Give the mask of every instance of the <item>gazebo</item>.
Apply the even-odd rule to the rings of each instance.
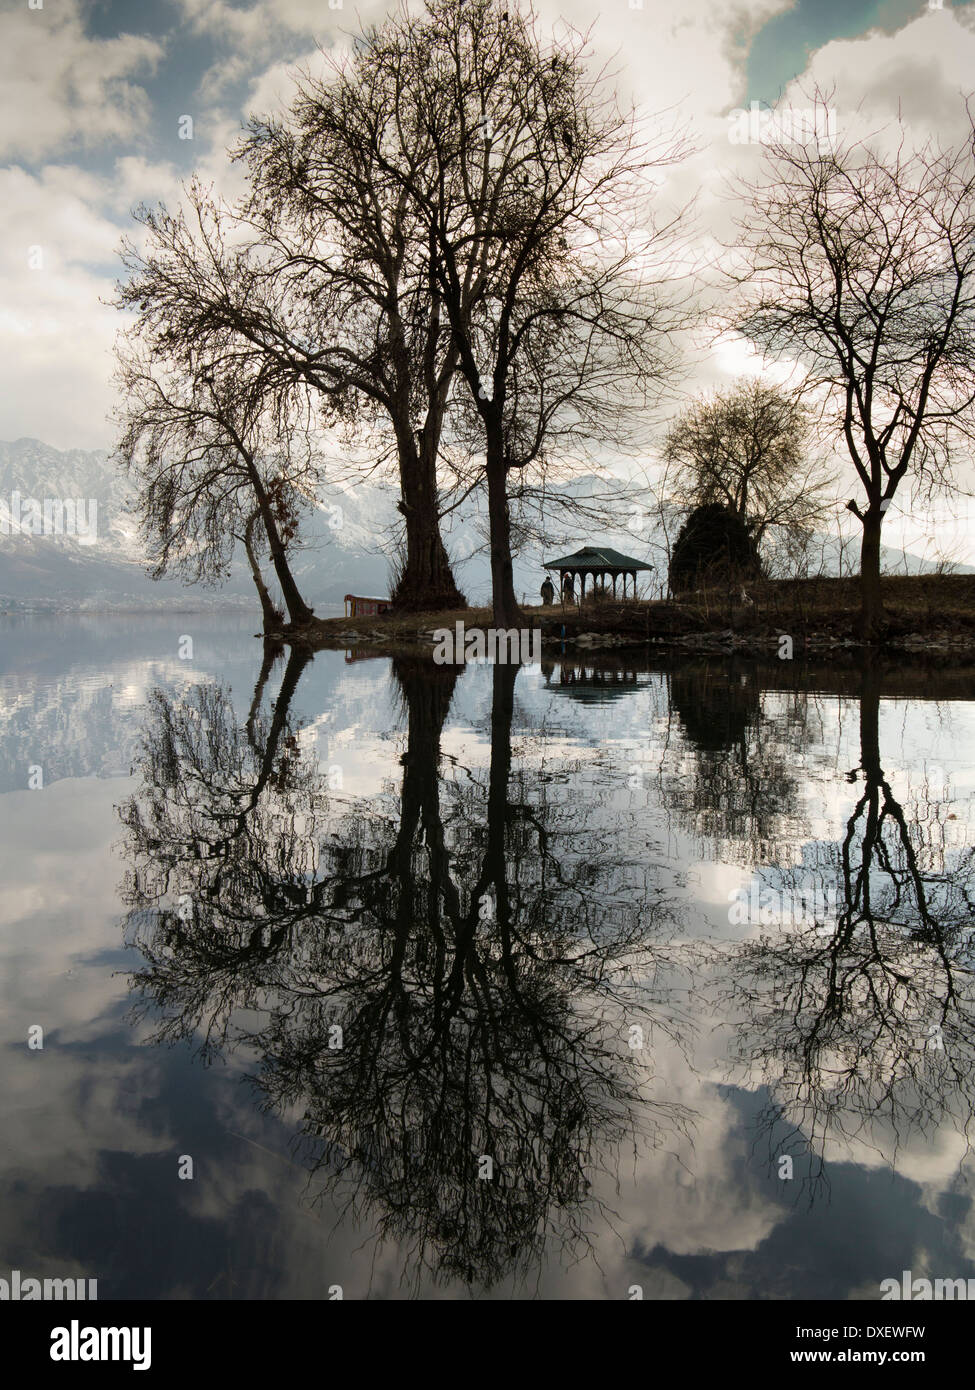
[[[636,597],[636,572],[653,570],[653,566],[623,554],[609,547],[584,547],[575,553],[544,564],[545,570],[558,570],[560,574],[560,593],[564,599],[567,576],[579,580],[579,602],[584,601],[586,577],[592,576],[591,592],[595,590],[597,576],[602,576],[605,581],[612,577],[612,592],[615,599],[617,578],[622,579],[622,597],[626,597],[626,580],[629,575],[632,580],[632,597]]]

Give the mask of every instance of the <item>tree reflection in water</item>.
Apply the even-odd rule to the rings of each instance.
[[[146,960],[132,978],[159,1040],[192,1039],[207,1057],[244,1044],[260,1058],[253,1078],[266,1105],[301,1118],[298,1146],[318,1194],[402,1247],[411,1271],[487,1286],[539,1270],[549,1237],[566,1258],[587,1250],[595,1224],[613,1220],[607,1204],[624,1151],[634,1156],[687,1126],[689,1113],[655,1094],[652,1050],[659,1035],[680,1043],[688,1025],[675,988],[664,981],[674,921],[643,855],[629,849],[609,811],[580,798],[562,764],[551,774],[539,744],[529,766],[514,767],[511,740],[517,667],[494,666],[487,768],[442,756],[440,743],[459,670],[404,658],[392,662],[407,727],[400,785],[370,799],[336,795],[302,745],[290,708],[305,660],[291,656],[270,719],[260,711],[267,661],[245,726],[239,727],[226,690],[202,685],[177,701],[158,690],[152,698],[142,755],[143,789],[121,808],[130,867],[125,884],[128,938]]]
[[[973,950],[975,863],[971,847],[953,848],[944,833],[947,814],[944,789],[925,783],[902,805],[883,770],[879,737],[880,675],[869,663],[861,675],[859,707],[859,764],[846,779],[858,788],[841,843],[813,842],[805,847],[804,862],[781,875],[780,886],[791,903],[812,888],[821,902],[835,901],[836,912],[775,926],[721,953],[717,1007],[734,1016],[735,1059],[750,1085],[766,1084],[771,1100],[761,1119],[771,1159],[787,1152],[803,1159],[802,1182],[811,1199],[824,1187],[826,1155],[868,1147],[892,1165],[905,1141],[919,1141],[947,1121],[968,1146],[975,1104],[975,984]]]
[[[690,1028],[681,972],[693,963],[694,1011],[705,1029],[722,1022],[731,1036],[727,1075],[768,1095],[760,1126],[771,1161],[788,1152],[811,1200],[825,1185],[825,1157],[871,1150],[893,1165],[901,1147],[947,1122],[968,1141],[973,1111],[973,850],[951,845],[941,789],[924,784],[899,799],[882,765],[879,726],[881,678],[870,665],[859,674],[859,765],[849,773],[850,814],[836,843],[801,834],[796,751],[811,742],[802,724],[820,719],[813,695],[778,695],[774,720],[763,713],[760,680],[726,668],[671,673],[670,696],[686,740],[682,775],[669,763],[656,786],[678,824],[714,832],[719,859],[766,869],[792,901],[835,894],[836,912],[802,922],[751,923],[742,941],[691,941],[656,882],[646,829],[623,821],[612,780],[593,778],[587,752],[534,732],[515,705],[516,668],[493,667],[489,717],[480,733],[444,736],[459,670],[405,658],[391,663],[405,727],[401,763],[380,794],[356,797],[330,789],[291,712],[305,659],[289,658],[270,714],[264,711],[272,654],[268,652],[249,713],[241,725],[224,688],[200,685],[178,700],[156,691],[144,736],[142,790],[125,805],[128,935],[146,962],[132,978],[159,1040],[189,1039],[206,1057],[244,1046],[256,1058],[252,1077],[264,1105],[298,1124],[297,1152],[310,1171],[313,1192],[398,1249],[411,1275],[486,1287],[538,1273],[550,1246],[571,1260],[608,1221],[621,1161],[678,1136],[692,1118],[654,1080],[655,1043],[686,1043]],[[643,1028],[644,1050],[630,1049],[631,1028]]]
[[[676,758],[669,742],[657,776],[661,798],[683,830],[706,846],[706,856],[726,862],[775,863],[788,859],[803,830],[799,811],[799,778],[794,751],[809,735],[814,713],[811,699],[801,689],[781,696],[782,708],[771,718],[762,707],[762,672],[754,664],[685,660],[668,673],[668,703],[682,734]]]

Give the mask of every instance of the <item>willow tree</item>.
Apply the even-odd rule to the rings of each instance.
[[[277,616],[263,577],[259,557],[267,551],[292,623],[301,627],[311,621],[313,612],[300,592],[287,555],[298,535],[301,512],[311,504],[320,481],[309,403],[300,383],[273,377],[266,370],[226,349],[220,354],[208,355],[171,325],[144,283],[143,309],[117,348],[120,393],[118,454],[136,485],[135,507],[154,578],[172,572],[190,581],[216,583],[227,576],[238,541],[244,545],[268,628]]]
[[[806,538],[833,510],[833,476],[822,462],[810,456],[812,413],[791,391],[756,379],[742,379],[726,390],[697,400],[677,417],[667,432],[662,453],[672,475],[671,486],[675,498],[688,509],[718,505],[734,513],[758,545],[772,532],[789,540]]]
[[[883,615],[880,575],[882,520],[903,483],[917,496],[951,486],[953,448],[972,440],[975,385],[975,124],[968,108],[965,135],[955,144],[930,141],[911,147],[903,131],[862,142],[851,139],[792,143],[777,138],[766,146],[764,175],[740,187],[746,203],[740,226],[745,296],[734,325],[771,357],[796,361],[838,439],[844,443],[863,494],[846,504],[861,524],[862,633],[868,641],[881,634]]]

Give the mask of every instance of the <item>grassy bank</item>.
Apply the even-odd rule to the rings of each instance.
[[[859,583],[857,579],[772,580],[748,585],[746,594],[706,589],[676,600],[586,602],[585,606],[525,607],[526,625],[541,628],[544,646],[589,649],[656,646],[762,652],[777,647],[783,634],[792,638],[796,652],[858,647]],[[881,646],[892,651],[931,651],[950,659],[975,650],[975,575],[885,577],[882,584],[886,619]],[[489,628],[493,624],[490,608],[418,614],[390,613],[373,617],[317,619],[301,631],[285,626],[276,634],[284,640],[316,647],[382,645],[397,649],[431,648],[434,628],[452,628],[459,620],[468,628]]]

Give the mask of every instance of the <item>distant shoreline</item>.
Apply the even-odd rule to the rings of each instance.
[[[527,606],[522,609],[527,629],[540,628],[545,652],[662,648],[704,653],[776,656],[791,644],[791,658],[863,650],[934,655],[945,661],[969,662],[975,652],[975,575],[884,576],[881,588],[886,612],[883,636],[869,648],[858,635],[859,578],[827,578],[764,581],[746,584],[743,592],[701,590],[675,599],[587,602],[581,610],[577,605]],[[265,637],[312,650],[336,647],[361,647],[431,654],[436,632],[463,623],[468,631],[494,626],[489,607],[439,612],[397,613],[355,618],[318,618],[302,629],[284,623]]]

